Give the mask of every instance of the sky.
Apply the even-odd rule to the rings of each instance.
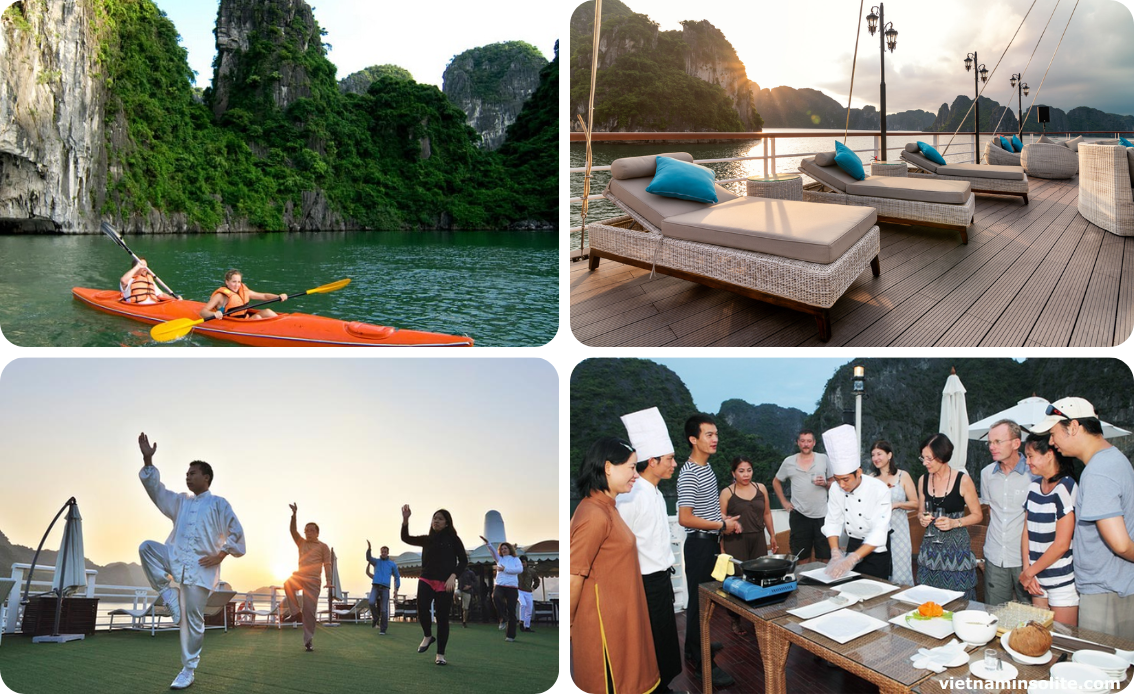
[[[172,525],[152,504],[137,477],[142,464],[137,435],[144,430],[158,447],[154,461],[167,488],[185,493],[184,474],[191,459],[210,461],[216,476],[210,491],[227,499],[246,530],[247,556],[224,560],[221,577],[240,591],[280,584],[296,569],[297,551],[289,535],[290,502],[299,505],[298,525],[314,520],[321,527],[321,539],[337,551],[343,588],[355,595],[367,592],[364,556],[368,539],[376,552],[386,543],[394,556],[411,549],[400,542],[401,505],[411,505],[411,534],[427,534],[433,511],[447,507],[467,548],[479,546],[486,511],[501,512],[508,540],[526,545],[558,538],[558,383],[554,367],[538,359],[325,359],[16,359],[0,376],[0,529],[14,543],[35,548],[55,513],[73,495],[82,513],[86,556],[101,566],[115,561],[138,562],[138,545],[145,540],[165,541]],[[63,532],[59,524],[48,543],[57,550]]]
[[[1008,78],[1019,72],[1032,89],[1028,98],[1023,97],[1023,109],[1032,101],[1077,0],[1015,0],[958,0],[938,3],[925,0],[889,0],[883,4],[887,20],[899,32],[896,52],[886,54],[887,114],[914,109],[936,112],[939,106],[963,94],[974,97],[973,74],[965,72],[964,56],[976,51],[980,62],[990,68],[992,85],[982,94],[1004,105],[1013,97],[1011,108],[1017,109],[1017,100]],[[762,87],[816,88],[846,105],[851,77],[857,18],[859,38],[853,106],[879,105],[880,66],[878,33],[871,38],[864,19],[873,5],[846,0],[815,0],[811,2],[780,2],[765,0],[743,3],[698,3],[679,0],[623,0],[634,12],[646,14],[664,30],[679,30],[681,20],[707,20],[724,33],[747,69],[748,77]],[[1077,106],[1088,106],[1112,113],[1134,115],[1134,19],[1128,7],[1113,0],[1081,0],[1050,69],[1039,102],[1068,111]],[[1027,11],[1029,16],[1004,57],[1000,59]],[[1047,25],[1031,64],[1029,57]]]
[[[698,409],[710,413],[717,413],[725,400],[737,398],[754,405],[770,403],[786,407],[795,407],[809,414],[815,410],[826,383],[839,367],[847,363],[851,359],[817,358],[787,359],[710,359],[658,358],[651,360],[672,369],[688,388]]]
[[[328,32],[323,41],[333,46],[326,56],[337,66],[338,80],[372,65],[395,64],[410,71],[417,82],[441,87],[444,70],[453,57],[469,49],[503,41],[522,40],[534,45],[548,59],[552,59],[555,40],[559,37],[560,27],[554,16],[545,21],[531,0],[494,0],[493,6],[479,5],[459,0],[433,0],[427,5],[419,3],[362,2],[354,0],[323,0],[309,3],[320,26]],[[212,79],[212,61],[216,52],[213,31],[216,23],[218,3],[200,0],[154,0],[173,22],[189,55],[190,66],[197,74],[197,87],[208,87]]]

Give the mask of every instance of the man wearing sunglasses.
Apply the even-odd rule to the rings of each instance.
[[[1104,438],[1101,423],[1091,403],[1081,398],[1066,397],[1047,406],[1045,419],[1030,430],[1036,434],[1050,434],[1050,442],[1065,455],[1078,458],[1085,464],[1074,501],[1076,520],[1073,542],[1074,565],[1079,602],[1078,627],[1132,639],[1134,630],[1134,471],[1130,461]]]

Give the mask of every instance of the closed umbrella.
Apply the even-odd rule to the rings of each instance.
[[[1045,417],[1045,411],[1050,402],[1035,395],[1020,401],[1014,406],[973,423],[969,424],[969,435],[971,439],[985,441],[988,437],[989,428],[998,421],[1007,419],[1015,422],[1021,426],[1023,440],[1026,436],[1028,428],[1042,421]],[[1101,424],[1105,438],[1114,438],[1129,435],[1130,431],[1122,429],[1102,420]]]
[[[49,525],[33,557],[21,603],[27,605],[31,580],[36,568],[38,557],[49,534],[61,515],[67,512],[61,548],[58,554],[52,590],[56,597],[56,605],[53,629],[51,636],[33,636],[33,643],[62,643],[74,640],[84,640],[84,634],[59,634],[64,594],[86,585],[86,577],[82,538],[81,517],[78,511],[76,498],[72,497],[63,506]]]
[[[333,625],[334,605],[334,600],[339,600],[343,594],[340,577],[339,578],[338,562],[335,549],[330,549],[331,556],[332,576],[330,581],[331,585],[328,599],[329,603],[328,611],[329,623]]]
[[[969,426],[965,399],[966,389],[952,368],[943,390],[939,431],[949,438],[954,447],[952,458],[948,462],[952,468],[961,470],[965,468]]]

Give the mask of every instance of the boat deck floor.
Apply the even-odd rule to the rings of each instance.
[[[571,329],[577,340],[589,346],[898,346],[916,347],[1111,346],[1124,342],[1132,330],[1134,305],[1134,239],[1115,236],[1086,221],[1077,211],[1078,178],[1059,181],[1030,178],[1029,205],[1015,197],[978,194],[969,245],[961,244],[957,231],[927,227],[881,223],[881,276],[876,279],[868,268],[831,309],[833,339],[823,344],[809,315],[660,274],[650,281],[648,271],[605,259],[594,272],[585,261],[571,262]]]

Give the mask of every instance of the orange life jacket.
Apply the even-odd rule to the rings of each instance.
[[[140,303],[148,300],[157,301],[159,297],[158,296],[156,285],[151,275],[145,272],[140,272],[131,279],[129,296],[126,300],[131,303]]]
[[[232,309],[250,302],[248,287],[242,283],[238,292],[234,292],[227,287],[223,286],[213,292],[211,301],[216,294],[222,294],[226,301],[221,310]],[[235,318],[245,318],[257,313],[257,309],[251,309],[246,311],[230,314],[226,317]]]

